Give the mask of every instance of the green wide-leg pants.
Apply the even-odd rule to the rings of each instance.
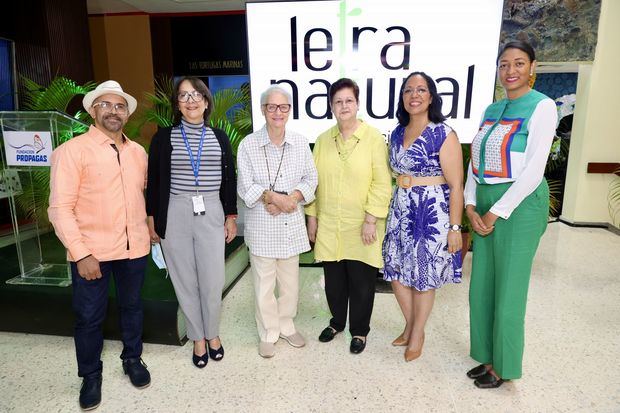
[[[545,178],[534,192],[524,199],[507,220],[499,218],[492,233],[484,237],[474,234],[472,274],[469,293],[470,313],[470,357],[483,364],[492,364],[496,373],[503,379],[515,379],[521,377],[524,342],[524,322],[528,289],[533,259],[541,237],[547,226],[549,203],[549,191],[547,183]],[[482,217],[506,191],[512,183],[489,185],[477,185],[476,210]]]

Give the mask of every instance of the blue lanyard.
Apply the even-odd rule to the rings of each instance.
[[[193,154],[190,146],[182,123],[181,122],[180,128],[183,139],[186,146],[187,151],[189,155],[195,179],[195,184],[197,188],[199,185],[198,177],[200,168],[200,160],[203,147],[203,144],[206,133],[206,128],[203,124],[202,132],[201,136],[196,160],[194,160]]]

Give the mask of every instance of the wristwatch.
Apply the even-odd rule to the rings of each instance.
[[[462,225],[458,224],[450,224],[449,226],[449,230],[452,231],[456,232],[460,232],[462,228]]]

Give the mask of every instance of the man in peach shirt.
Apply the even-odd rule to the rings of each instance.
[[[150,375],[141,358],[143,318],[141,292],[150,245],[143,191],[145,186],[147,169],[147,154],[141,146],[125,137],[121,130],[137,106],[136,99],[124,92],[118,82],[109,80],[84,96],[83,105],[96,123],[87,132],[60,145],[52,154],[49,217],[57,235],[67,249],[72,274],[73,308],[76,315],[75,342],[79,376],[83,378],[79,401],[83,410],[95,409],[101,402],[102,367],[101,356],[103,344],[102,326],[107,308],[109,279],[112,275],[115,281],[123,346],[121,356],[123,369],[135,387],[144,388],[150,384]]]

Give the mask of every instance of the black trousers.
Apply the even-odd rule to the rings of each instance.
[[[142,350],[143,313],[141,295],[141,289],[143,285],[148,255],[137,259],[125,259],[100,262],[102,278],[93,280],[86,280],[78,274],[76,262],[71,262],[73,297],[73,308],[76,317],[74,338],[78,365],[78,377],[95,377],[101,375],[103,366],[101,356],[104,341],[102,327],[106,313],[108,301],[108,289],[110,278],[114,277],[116,289],[116,299],[118,303],[121,333],[123,345],[121,359],[140,358]]]
[[[366,336],[370,330],[369,325],[373,308],[377,268],[360,261],[352,260],[343,260],[339,261],[323,262],[325,278],[325,290],[328,303],[332,315],[330,326],[339,332],[345,329],[347,316],[347,308],[349,308],[349,330],[352,336]]]

